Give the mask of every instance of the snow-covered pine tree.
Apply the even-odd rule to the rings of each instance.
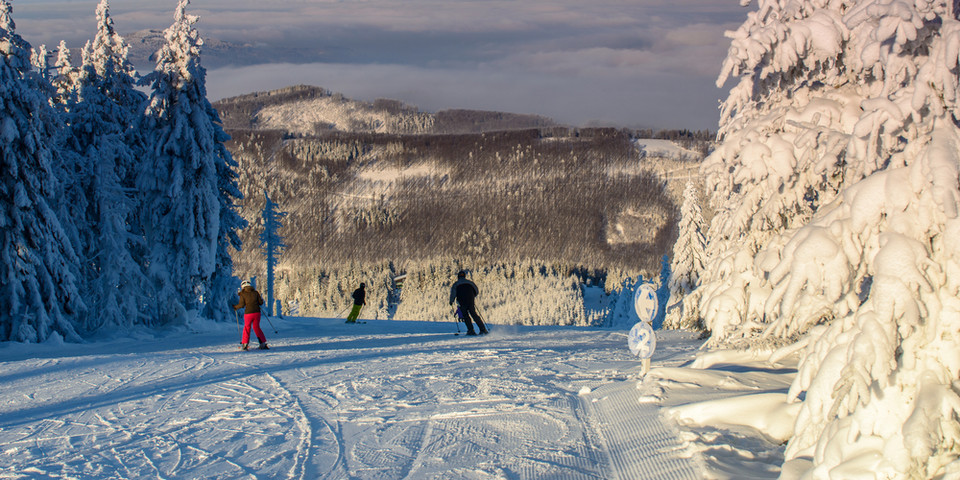
[[[72,61],[71,54],[65,40],[60,41],[57,51],[57,58],[54,65],[54,74],[50,80],[51,83],[55,89],[55,93],[53,97],[55,104],[63,105],[71,102],[75,100],[78,81],[80,73],[80,68],[74,67]],[[46,75],[45,71],[42,75]]]
[[[75,70],[71,65],[65,42],[61,41],[56,67],[49,67],[50,54],[43,44],[33,51],[31,61],[35,75],[27,75],[34,89],[48,100],[53,109],[45,109],[48,119],[58,125],[52,130],[56,135],[47,139],[49,144],[57,146],[50,151],[53,156],[52,165],[60,186],[57,194],[51,197],[51,205],[61,222],[62,229],[77,253],[81,255],[83,250],[81,236],[84,213],[87,207],[87,198],[77,179],[81,172],[80,159],[67,149],[63,149],[65,131],[63,127],[64,116],[77,101],[76,80]],[[74,265],[81,286],[83,279],[79,271],[82,265]],[[83,319],[75,319],[81,323]]]
[[[273,315],[274,283],[275,268],[280,255],[286,246],[279,231],[282,226],[282,219],[288,214],[279,210],[277,204],[271,200],[265,191],[265,205],[262,214],[263,225],[264,229],[260,236],[260,245],[266,260],[267,286],[266,291],[267,295],[266,302],[268,315]]]
[[[621,281],[620,288],[613,292],[613,301],[609,311],[609,317],[603,325],[616,328],[631,328],[638,320],[635,310],[633,300],[633,293],[644,281],[642,274],[635,279],[630,278],[626,278]]]
[[[94,40],[84,48],[83,61],[75,82],[76,96],[67,100],[62,114],[67,125],[64,135],[64,154],[76,159],[78,174],[74,180],[74,188],[79,191],[84,208],[76,212],[76,216],[84,219],[85,227],[80,233],[81,256],[85,259],[81,271],[91,313],[81,326],[91,332],[102,326],[116,327],[148,322],[146,307],[149,297],[148,284],[139,257],[140,236],[131,231],[135,209],[131,171],[135,171],[137,158],[130,144],[139,144],[132,131],[145,101],[145,95],[135,89],[135,71],[127,58],[127,48],[122,39],[115,31],[108,10],[107,0],[101,0],[96,12],[98,28]]]
[[[50,53],[44,44],[41,44],[32,51],[31,56],[31,64],[41,78],[49,82],[50,80],[50,72],[49,59]]]
[[[16,32],[9,0],[0,0],[0,88],[0,158],[3,174],[0,178],[0,269],[0,287],[4,300],[0,313],[0,340],[37,342],[58,335],[69,340],[80,340],[72,322],[85,308],[77,288],[76,267],[79,261],[56,213],[53,200],[59,193],[55,152],[48,141],[55,136],[55,115],[40,88],[44,80],[31,71],[31,47]]]
[[[96,10],[97,32],[92,42],[84,50],[84,67],[91,66],[99,84],[98,88],[112,101],[118,112],[109,112],[118,123],[127,125],[123,138],[133,157],[115,166],[124,188],[134,188],[139,168],[139,160],[144,154],[144,140],[139,126],[146,101],[146,95],[137,89],[138,73],[128,58],[129,47],[121,35],[116,32],[109,11],[108,0],[101,0]],[[90,72],[83,73],[89,77]]]
[[[671,275],[669,283],[670,300],[664,327],[669,328],[696,328],[696,308],[684,301],[689,294],[699,286],[700,277],[704,272],[705,252],[705,240],[706,224],[700,207],[697,188],[693,182],[688,182],[683,193],[683,200],[681,206],[678,237],[673,249],[673,260],[671,266]]]
[[[709,231],[707,265],[700,289],[702,315],[712,334],[709,345],[784,345],[772,360],[801,351],[799,371],[788,398],[802,403],[781,478],[824,478],[871,471],[878,478],[945,478],[960,474],[960,396],[955,382],[960,368],[960,165],[960,23],[956,1],[892,2],[883,0],[791,1],[759,0],[757,9],[735,33],[719,84],[732,74],[741,78],[722,107],[721,144],[704,166],[718,211]]]
[[[163,323],[183,321],[187,311],[197,311],[210,318],[227,319],[228,305],[235,299],[236,282],[229,248],[241,248],[237,231],[247,223],[237,214],[234,200],[242,197],[236,185],[235,163],[223,143],[229,138],[223,130],[217,113],[206,98],[205,71],[200,64],[200,50],[203,43],[194,27],[197,17],[185,14],[188,0],[181,0],[176,8],[174,22],[164,33],[166,42],[157,53],[157,68],[141,81],[151,89],[143,124],[143,132],[147,150],[137,183],[142,196],[139,219],[145,236],[149,269],[162,310],[158,313]]]

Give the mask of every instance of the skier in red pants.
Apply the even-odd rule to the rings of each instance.
[[[258,292],[254,289],[249,281],[245,280],[241,284],[241,289],[238,293],[239,299],[239,303],[233,307],[235,309],[244,308],[244,327],[242,335],[240,350],[247,350],[249,345],[250,334],[251,326],[259,341],[259,349],[268,349],[265,337],[260,327],[260,321],[261,313],[260,306],[265,302]]]

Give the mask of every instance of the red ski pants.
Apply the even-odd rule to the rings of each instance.
[[[250,334],[251,326],[260,343],[266,343],[265,335],[263,333],[260,327],[260,323],[261,313],[257,312],[255,313],[246,313],[244,316],[244,326],[241,343],[248,344],[250,339]]]

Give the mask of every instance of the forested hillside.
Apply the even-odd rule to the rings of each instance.
[[[278,298],[298,303],[302,313],[336,314],[359,281],[384,286],[371,292],[387,315],[397,315],[397,293],[389,280],[395,273],[410,273],[403,301],[418,291],[432,297],[422,302],[444,304],[436,292],[458,268],[467,268],[477,275],[498,271],[505,272],[487,280],[487,289],[523,290],[530,286],[510,285],[518,268],[552,280],[556,297],[578,296],[581,283],[602,283],[610,290],[619,289],[626,278],[655,275],[675,236],[676,208],[663,179],[644,168],[630,132],[616,129],[575,129],[557,126],[543,117],[463,110],[428,114],[394,101],[354,102],[315,87],[299,87],[229,99],[216,103],[232,140],[227,144],[239,164],[240,184],[244,197],[241,212],[252,226],[242,233],[245,247],[236,260],[240,275],[263,276],[263,257],[255,247],[261,230],[257,222],[267,194],[289,213],[282,231],[288,245],[278,272]],[[491,318],[493,322],[531,322],[536,315],[525,318]],[[440,315],[430,307],[410,314]],[[573,316],[578,324],[590,322],[582,312]]]
[[[557,126],[555,122],[543,116],[471,110],[445,110],[432,114],[421,112],[415,107],[396,100],[378,99],[372,102],[355,101],[320,87],[300,85],[267,92],[260,92],[224,99],[216,103],[226,129],[278,129],[295,136],[315,136],[337,131],[358,133],[365,132],[404,134],[436,134],[471,133]]]

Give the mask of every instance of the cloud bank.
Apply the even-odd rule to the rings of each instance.
[[[356,99],[395,98],[431,111],[449,108],[465,108],[541,114],[572,125],[597,124],[659,128],[717,129],[719,99],[727,94],[713,85],[729,44],[722,32],[737,28],[748,12],[733,0],[523,0],[194,0],[187,12],[201,17],[197,26],[205,38],[228,42],[227,47],[207,50],[203,61],[208,68],[207,86],[211,99],[299,84],[314,84]],[[33,0],[13,5],[18,32],[33,44],[56,45],[62,39],[77,48],[93,35],[95,0]],[[117,29],[123,33],[149,29],[162,30],[171,24],[175,0],[112,0],[109,6]]]

